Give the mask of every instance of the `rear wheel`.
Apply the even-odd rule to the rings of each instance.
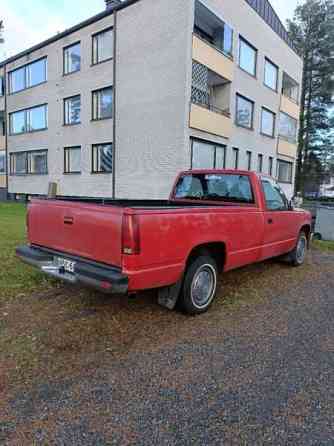
[[[304,264],[307,252],[308,246],[308,241],[306,233],[302,231],[299,236],[296,247],[295,248],[290,254],[290,260],[293,266],[300,266]]]
[[[203,255],[196,258],[189,266],[185,274],[182,293],[181,294],[179,302],[183,310],[188,314],[194,315],[203,313],[207,311],[215,297],[217,289],[218,268],[216,263],[212,257]]]

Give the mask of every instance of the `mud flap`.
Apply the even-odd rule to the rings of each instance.
[[[159,305],[170,310],[174,310],[175,307],[180,293],[183,281],[183,278],[180,280],[174,285],[160,289],[158,295],[158,301]]]

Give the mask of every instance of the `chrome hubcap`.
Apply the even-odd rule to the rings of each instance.
[[[297,247],[297,251],[296,256],[299,263],[301,263],[304,261],[306,252],[306,239],[303,237],[302,236],[299,240]]]
[[[210,303],[214,296],[216,289],[216,274],[215,270],[212,266],[208,264],[209,265],[203,265],[197,272],[194,277],[192,284],[191,291],[191,295],[193,303],[197,308],[202,308],[206,306]]]

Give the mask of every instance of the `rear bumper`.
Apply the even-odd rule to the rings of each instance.
[[[55,278],[74,284],[79,284],[91,287],[108,294],[126,294],[128,291],[128,277],[122,273],[119,269],[99,264],[80,258],[75,257],[61,252],[53,252],[35,247],[25,246],[21,246],[16,249],[16,254],[22,261],[39,269],[46,274]],[[66,272],[64,268],[57,265],[55,260],[60,257],[74,262],[74,273]]]

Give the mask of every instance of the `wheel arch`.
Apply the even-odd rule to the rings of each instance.
[[[219,272],[223,272],[226,261],[227,252],[226,247],[226,242],[220,242],[212,241],[208,242],[202,243],[193,248],[189,254],[186,261],[186,268],[198,257],[202,255],[208,255],[212,257],[215,261],[217,265]]]

